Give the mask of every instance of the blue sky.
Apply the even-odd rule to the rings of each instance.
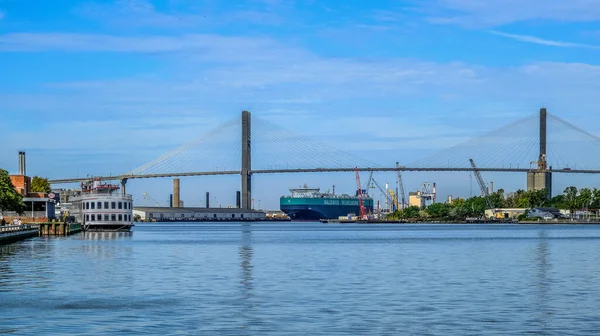
[[[328,1],[293,1],[271,0],[235,1],[185,0],[55,1],[0,0],[0,94],[4,137],[0,166],[16,172],[16,152],[21,149],[28,151],[28,172],[53,178],[127,172],[239,115],[246,108],[255,115],[383,165],[391,166],[396,161],[409,162],[536,112],[544,104],[551,112],[594,133],[597,124],[600,86],[600,2],[589,0],[540,0]],[[350,193],[355,177],[345,174],[261,177],[256,178],[255,197],[271,208],[277,208],[279,195],[304,182],[327,189],[332,183]],[[240,180],[236,177],[186,179],[182,198],[192,205],[203,199],[203,191],[211,191],[223,205],[232,204]],[[441,195],[469,196],[469,174],[406,175],[408,189],[416,189],[425,181],[437,181]],[[138,198],[144,190],[163,203],[169,196],[171,180],[132,181],[128,190]],[[510,179],[505,176],[485,176],[507,190],[524,188],[525,178]],[[570,183],[592,184],[596,180],[557,180],[557,188]],[[393,176],[381,175],[379,180],[393,182]]]

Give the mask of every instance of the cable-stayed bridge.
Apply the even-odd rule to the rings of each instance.
[[[251,175],[258,174],[322,172],[384,171],[446,171],[469,172],[474,170],[469,161],[473,159],[477,164],[477,170],[487,172],[519,172],[528,174],[528,188],[551,187],[551,173],[579,173],[596,174],[600,172],[600,138],[573,125],[541,108],[540,112],[518,120],[510,124],[404,166],[385,167],[340,150],[260,118],[254,117],[247,111],[243,111],[241,117],[230,120],[192,141],[127,173],[116,176],[96,176],[105,180],[120,180],[124,191],[126,182],[130,179],[222,175],[242,175],[242,207],[251,208]],[[50,180],[52,184],[82,182],[91,179],[87,177]]]

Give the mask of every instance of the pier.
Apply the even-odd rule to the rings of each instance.
[[[33,224],[24,224],[26,225],[4,226],[0,226],[0,245],[13,243],[14,242],[25,239],[38,236],[39,234],[39,229],[37,225]]]
[[[51,222],[46,223],[39,223],[39,235],[44,236],[66,236],[77,233],[82,231],[82,227],[80,223]]]

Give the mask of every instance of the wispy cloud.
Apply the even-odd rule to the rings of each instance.
[[[112,27],[154,27],[164,29],[178,29],[198,27],[211,28],[239,23],[250,23],[262,25],[273,25],[280,24],[284,21],[277,12],[282,6],[268,2],[262,3],[263,7],[244,7],[240,4],[226,6],[227,11],[221,11],[218,6],[214,6],[205,2],[171,2],[169,6],[160,10],[151,2],[147,0],[119,0],[113,3],[87,3],[77,8],[74,12],[85,18],[95,20],[106,24]]]
[[[543,20],[582,22],[600,20],[600,7],[596,0],[573,0],[569,1],[559,0],[493,0],[483,1],[461,0],[436,0],[429,2],[415,2],[429,15],[431,23],[446,24],[456,24],[474,27],[492,27],[520,21]]]
[[[595,45],[583,44],[567,42],[552,40],[544,39],[533,36],[513,34],[490,30],[489,33],[523,42],[543,45],[556,47],[569,48],[577,48],[596,49],[600,49],[600,45]]]

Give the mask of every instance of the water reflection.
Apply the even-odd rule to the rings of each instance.
[[[539,323],[540,331],[539,329],[540,334],[547,334],[549,326],[548,323],[551,318],[549,303],[550,280],[548,274],[551,268],[551,265],[549,261],[550,253],[547,229],[543,229],[538,232],[539,239],[535,251],[535,263],[536,267],[535,272],[535,278],[536,298],[535,302],[538,314],[537,321]]]
[[[240,273],[241,295],[242,305],[241,310],[242,322],[241,329],[248,329],[250,324],[251,311],[253,307],[252,301],[253,293],[253,268],[252,259],[254,252],[252,244],[252,225],[248,223],[243,223],[241,226],[241,242],[238,253],[240,260],[240,266],[241,270]]]
[[[131,239],[133,235],[133,232],[91,232],[87,231],[79,235],[79,239],[90,240],[114,240],[127,239]]]

